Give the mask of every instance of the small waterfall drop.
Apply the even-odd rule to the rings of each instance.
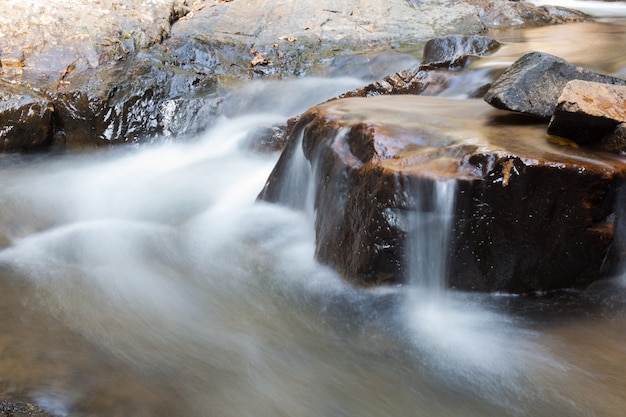
[[[408,213],[407,220],[407,227],[408,231],[406,245],[408,280],[410,284],[419,288],[432,291],[443,292],[446,286],[446,279],[447,257],[455,203],[456,181],[451,179],[448,180],[420,181],[415,184],[411,184],[410,189],[414,199],[415,208]]]

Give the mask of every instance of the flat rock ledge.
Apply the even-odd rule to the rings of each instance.
[[[465,290],[523,293],[569,287],[582,287],[613,272],[622,256],[616,230],[623,230],[624,215],[616,209],[626,168],[625,160],[617,155],[554,145],[546,141],[545,125],[511,121],[507,113],[492,108],[480,100],[455,100],[418,96],[381,96],[377,97],[339,99],[313,108],[301,116],[291,130],[285,150],[260,195],[261,199],[302,207],[307,201],[308,180],[314,188],[316,255],[320,261],[333,267],[349,280],[362,285],[420,282],[425,278],[414,275],[413,239],[423,231],[413,225],[412,212],[436,218],[443,184],[451,184],[453,203],[449,228],[432,234],[429,245],[441,245],[446,266],[439,272],[448,287]]]

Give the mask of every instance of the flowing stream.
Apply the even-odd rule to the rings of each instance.
[[[255,201],[279,155],[261,155],[250,150],[249,137],[259,126],[279,122],[339,93],[361,86],[370,80],[352,78],[349,65],[338,70],[335,78],[310,78],[279,82],[252,82],[242,87],[239,105],[201,136],[187,141],[79,155],[2,156],[0,160],[0,296],[0,396],[26,399],[59,416],[361,417],[402,416],[536,416],[623,416],[626,405],[626,280],[619,277],[585,291],[568,291],[524,297],[501,294],[473,294],[445,291],[437,280],[403,287],[364,289],[350,286],[328,268],[315,262],[311,209],[276,205]],[[498,54],[476,63],[466,77],[480,81],[527,49],[544,49],[558,55],[559,45],[569,44],[562,56],[610,73],[626,75],[625,57],[614,44],[625,45],[626,23],[618,18],[604,22],[494,34],[508,43]],[[447,227],[444,215],[414,247],[416,262],[427,256],[434,262],[414,275],[436,277],[446,265],[440,254],[446,243],[437,237]],[[453,209],[447,198],[453,185],[446,183],[438,191],[444,211]],[[622,12],[623,2],[608,4]],[[428,220],[416,215],[416,225]]]

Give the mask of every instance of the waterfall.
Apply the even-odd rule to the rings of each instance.
[[[446,275],[448,251],[455,203],[456,181],[451,180],[420,181],[410,186],[410,193],[414,201],[415,208],[410,211],[407,216],[407,229],[406,252],[408,280],[410,284],[424,289],[441,292],[446,288]]]

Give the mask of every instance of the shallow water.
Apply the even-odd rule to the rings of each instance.
[[[118,150],[89,155],[5,156],[0,161],[0,242],[4,248],[0,254],[0,395],[30,400],[60,416],[408,416],[621,416],[626,406],[626,280],[619,278],[584,291],[520,297],[498,294],[466,294],[425,286],[361,289],[348,286],[333,271],[316,263],[310,211],[254,202],[279,155],[255,155],[244,145],[255,127],[281,121],[309,106],[364,83],[364,79],[311,79],[293,81],[281,91],[272,82],[245,85],[246,105],[233,107],[230,114],[202,136],[187,143]],[[545,28],[540,43],[547,45],[558,37]],[[529,40],[540,30],[524,32]],[[613,42],[603,34],[594,39]]]

